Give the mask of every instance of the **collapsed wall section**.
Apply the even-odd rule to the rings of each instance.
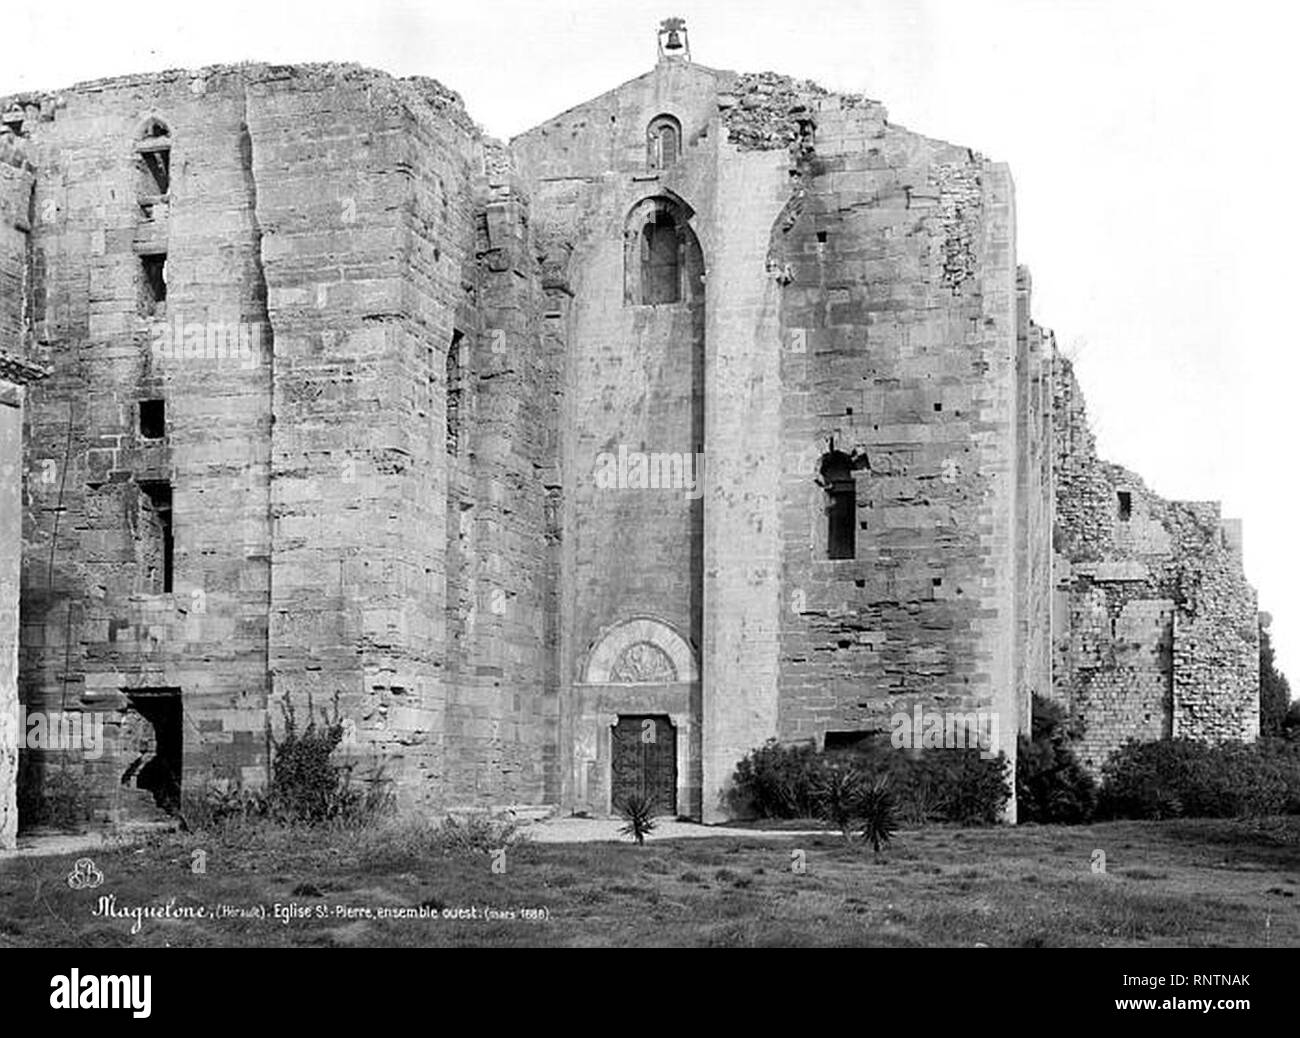
[[[1254,740],[1259,732],[1259,654],[1257,600],[1242,568],[1240,524],[1221,519],[1218,503],[1171,502],[1152,492],[1136,474],[1099,459],[1072,363],[1058,356],[1054,383],[1056,514],[1054,533],[1053,699],[1070,710],[1082,727],[1081,760],[1096,774],[1111,754],[1131,738],[1143,741],[1175,737]]]

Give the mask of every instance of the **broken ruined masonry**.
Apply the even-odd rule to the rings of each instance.
[[[396,78],[354,66],[242,65],[117,78],[0,101],[0,278],[0,439],[8,466],[0,490],[0,833],[15,831],[17,709],[87,711],[104,720],[105,753],[23,752],[22,784],[37,793],[56,769],[77,779],[97,820],[116,822],[156,812],[160,793],[124,778],[146,733],[154,769],[183,794],[266,781],[274,703],[339,700],[356,738],[337,752],[363,776],[380,765],[404,812],[526,804],[605,815],[628,792],[651,792],[673,813],[718,820],[735,762],[768,739],[844,743],[915,710],[996,714],[998,748],[1013,762],[1034,693],[1063,704],[1083,723],[1082,757],[1094,773],[1126,738],[1254,739],[1258,729],[1257,605],[1241,569],[1241,529],[1212,504],[1165,501],[1133,474],[1098,458],[1073,368],[1030,314],[1031,278],[1017,263],[1012,180],[1005,165],[890,123],[882,104],[780,76],[711,70],[668,47],[653,69],[502,144],[482,136],[454,93],[427,77]],[[598,458],[624,452],[707,459],[698,491],[597,484]],[[227,350],[152,350],[162,326],[260,328],[255,364]]]

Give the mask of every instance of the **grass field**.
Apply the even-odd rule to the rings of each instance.
[[[716,837],[631,844],[511,844],[503,858],[485,852],[449,851],[427,830],[406,826],[342,834],[250,828],[215,834],[162,834],[89,853],[104,879],[99,887],[73,890],[66,881],[78,855],[8,859],[0,863],[0,947],[9,946],[916,946],[1300,946],[1300,818],[1254,821],[1119,822],[1082,827],[936,828],[903,832],[878,860],[860,845],[846,846],[838,836]],[[95,914],[108,898],[119,912],[172,903],[172,918],[135,918]],[[379,918],[380,909],[414,909],[434,918]],[[222,904],[242,914],[212,919]]]

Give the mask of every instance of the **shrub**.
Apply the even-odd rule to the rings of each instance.
[[[287,699],[281,704],[285,733],[279,742],[271,736],[273,749],[271,782],[268,791],[268,809],[280,821],[314,823],[328,820],[344,808],[340,802],[344,780],[341,769],[331,762],[332,753],[342,741],[344,733],[336,694],[333,717],[322,707],[321,724],[317,724],[310,696],[308,697],[306,726],[300,729],[292,702]]]
[[[1130,741],[1113,754],[1103,768],[1103,780],[1097,812],[1104,817],[1159,819],[1184,816],[1220,818],[1271,814],[1294,808],[1300,796],[1300,754],[1278,740],[1266,740],[1261,744],[1227,743],[1211,744],[1184,739],[1153,742]]]
[[[887,738],[882,737],[863,742],[844,752],[873,772],[888,775],[897,811],[911,823],[919,825],[934,821],[974,825],[994,824],[998,822],[1011,793],[1007,777],[1008,763],[1003,754],[985,758],[977,747],[911,751],[892,748]]]
[[[645,836],[655,829],[654,813],[656,805],[655,799],[647,795],[635,793],[628,795],[615,806],[617,810],[626,823],[620,831],[624,835],[631,835],[639,845],[643,845]]]
[[[453,815],[445,819],[430,835],[430,849],[445,855],[492,853],[521,839],[519,823],[513,818],[495,817],[486,812],[480,811],[458,817]]]
[[[437,821],[421,817],[391,818],[356,832],[356,845],[361,866],[370,871],[400,871],[417,870],[428,866],[429,862],[441,858],[461,858],[493,854],[526,841],[515,818],[492,816],[483,810],[461,816],[453,816]]]
[[[266,794],[259,790],[250,790],[236,784],[224,784],[213,781],[201,796],[182,792],[179,814],[183,828],[189,830],[209,830],[265,818],[269,812]]]
[[[847,796],[846,779],[830,777],[848,766],[872,780],[887,775],[891,815],[917,825],[936,820],[971,824],[996,824],[1009,798],[1008,763],[1003,753],[987,759],[976,748],[911,751],[893,749],[887,738],[867,739],[851,748],[819,755],[811,745],[781,746],[773,740],[748,754],[737,766],[728,795],[729,804],[736,813],[768,818],[809,818],[843,813],[837,804]],[[836,803],[826,803],[829,794]]]
[[[1286,739],[1300,741],[1300,699],[1291,702],[1282,722],[1282,734]]]
[[[822,779],[823,763],[812,744],[786,746],[770,740],[763,746],[755,749],[738,763],[727,795],[730,808],[737,816],[768,818],[815,818],[818,809],[815,788]]]
[[[1285,801],[1280,811],[1287,814],[1300,814],[1300,740],[1279,737],[1275,738],[1260,739],[1257,745],[1258,751],[1271,768],[1279,775],[1286,788]]]
[[[1071,742],[1074,735],[1064,709],[1035,695],[1033,702],[1032,737],[1019,736],[1016,773],[1018,816],[1021,821],[1075,824],[1088,821],[1095,811],[1097,798],[1096,783],[1084,769],[1073,752]]]
[[[24,759],[18,782],[18,815],[23,829],[51,827],[71,832],[80,830],[90,818],[90,788],[81,775],[65,767],[61,767],[43,776],[24,754]]]
[[[307,824],[340,823],[346,825],[365,824],[391,812],[394,805],[391,784],[377,765],[361,784],[355,781],[351,765],[335,765],[330,758],[343,739],[344,727],[336,693],[332,713],[322,707],[318,724],[309,695],[307,706],[307,724],[300,728],[292,703],[286,700],[281,706],[284,722],[284,736],[278,741],[271,735],[272,747],[271,778],[263,806],[253,802],[236,806],[236,811],[251,807],[283,824]]]

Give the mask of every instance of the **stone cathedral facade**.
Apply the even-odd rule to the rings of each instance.
[[[405,811],[522,804],[607,815],[623,790],[650,788],[669,812],[714,821],[735,762],[768,739],[836,744],[885,728],[900,710],[984,711],[999,717],[997,745],[1012,761],[1035,694],[1066,704],[1083,725],[1083,756],[1094,771],[1128,737],[1254,738],[1258,730],[1258,606],[1241,568],[1241,531],[1212,504],[1164,501],[1132,473],[1098,458],[1073,370],[1031,315],[1029,273],[1017,262],[1013,182],[1006,166],[891,123],[882,104],[777,75],[722,72],[691,61],[677,27],[667,26],[652,70],[503,144],[482,135],[455,94],[429,78],[399,79],[353,66],[244,65],[119,78],[0,99],[0,833],[13,836],[16,797],[72,770],[107,823],[141,817],[211,783],[263,784],[279,704],[339,704],[347,734],[339,758],[384,773]],[[18,718],[78,715],[103,737],[99,750],[31,747]]]

